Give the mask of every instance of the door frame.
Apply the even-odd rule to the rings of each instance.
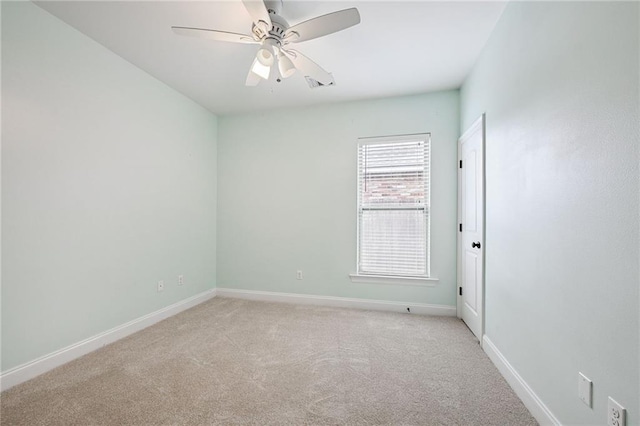
[[[459,227],[462,222],[462,215],[461,208],[462,204],[461,177],[461,169],[459,166],[461,159],[461,141],[466,138],[481,126],[482,146],[482,184],[483,204],[481,208],[483,213],[482,225],[482,239],[481,243],[483,248],[481,290],[482,299],[481,303],[482,307],[482,312],[480,316],[481,328],[481,335],[478,340],[482,348],[485,329],[486,307],[485,301],[486,253],[486,163],[486,114],[482,112],[482,115],[472,123],[469,127],[460,137],[457,142],[457,152],[458,150],[456,169],[457,167],[457,215],[456,232],[457,236],[456,257],[457,262],[456,297],[457,317],[462,319],[463,298],[460,294],[462,271],[462,232],[459,231]]]

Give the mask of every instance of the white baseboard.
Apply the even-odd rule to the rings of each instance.
[[[69,346],[3,372],[0,376],[0,390],[3,391],[55,368],[134,333],[216,296],[216,289],[211,289],[188,298],[156,311]]]
[[[488,337],[484,334],[483,339],[483,349],[502,375],[536,420],[542,425],[548,425],[561,426],[560,422],[518,373]]]
[[[413,313],[427,315],[452,316],[456,316],[456,306],[423,304],[417,303],[384,301],[364,299],[298,294],[273,292],[246,290],[223,288],[217,288],[217,296],[253,300],[315,305],[337,307],[400,312],[407,313],[407,307]]]

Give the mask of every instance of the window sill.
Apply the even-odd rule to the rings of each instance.
[[[433,277],[411,277],[395,276],[373,275],[353,274],[349,274],[352,283],[387,284],[434,287],[440,279]]]

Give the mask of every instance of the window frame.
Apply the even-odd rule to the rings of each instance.
[[[431,196],[431,132],[422,133],[358,138],[356,146],[356,236],[356,274],[350,274],[351,282],[389,284],[420,285],[433,285],[438,279],[431,275]],[[425,147],[427,162],[425,166],[426,172],[426,191],[424,205],[426,219],[425,240],[426,248],[425,275],[394,275],[364,272],[360,270],[361,248],[361,219],[360,214],[362,209],[361,202],[361,176],[360,151],[362,146],[367,145],[413,142],[417,140],[423,141]]]

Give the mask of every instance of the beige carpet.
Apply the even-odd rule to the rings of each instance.
[[[218,297],[1,394],[1,425],[158,425],[162,424],[343,425],[387,424],[392,425],[536,425],[535,421],[498,372],[461,321],[453,318],[245,301]]]

